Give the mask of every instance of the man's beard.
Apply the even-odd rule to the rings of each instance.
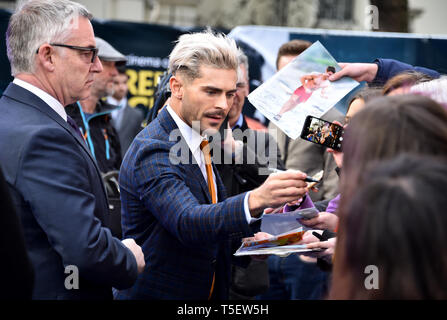
[[[112,84],[106,83],[105,88],[105,95],[103,96],[113,96],[113,95],[115,91],[115,86],[114,86],[112,82]]]
[[[114,85],[107,82],[104,84],[97,82],[99,83],[94,83],[92,87],[92,94],[98,98],[99,99],[103,98],[107,96],[112,96],[115,90],[114,89]]]

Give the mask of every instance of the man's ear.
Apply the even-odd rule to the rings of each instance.
[[[174,97],[179,100],[182,100],[183,96],[184,87],[183,80],[177,76],[172,76],[169,81],[170,81],[171,97]]]
[[[54,61],[54,54],[55,52],[53,47],[48,44],[44,44],[38,49],[37,56],[37,63],[42,66],[42,67],[48,71],[52,72],[55,68]]]

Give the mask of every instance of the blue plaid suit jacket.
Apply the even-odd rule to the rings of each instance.
[[[206,182],[197,164],[191,162],[193,156],[184,142],[184,146],[188,151],[181,164],[173,164],[169,157],[176,154],[176,148],[182,140],[179,131],[174,141],[169,141],[170,132],[178,128],[168,111],[164,108],[157,118],[136,137],[123,160],[119,178],[122,206],[122,225],[124,238],[131,237],[141,246],[145,256],[146,268],[132,288],[120,291],[114,296],[118,299],[208,299],[214,272],[216,280],[213,298],[220,299],[227,299],[230,276],[230,261],[234,248],[230,245],[236,243],[240,245],[241,237],[252,236],[254,231],[246,221],[243,204],[245,193],[226,199],[224,187],[216,169],[214,168],[218,192],[219,203],[211,205],[211,199]]]

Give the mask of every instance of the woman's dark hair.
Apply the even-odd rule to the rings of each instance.
[[[447,111],[433,100],[423,96],[402,95],[390,97],[379,97],[368,102],[365,107],[354,116],[345,131],[343,145],[344,158],[343,163],[343,171],[341,178],[342,201],[345,196],[348,200],[361,182],[361,175],[371,161],[388,159],[393,158],[404,152],[434,155],[447,155]],[[343,206],[343,200],[340,205]]]
[[[370,164],[364,174],[363,183],[346,207],[340,221],[330,299],[447,299],[447,215],[445,211],[447,207],[447,198],[444,193],[447,188],[447,169],[445,157],[431,157],[412,154],[406,154],[394,159]],[[365,271],[368,266],[377,267],[378,287],[368,290],[366,284],[369,273]]]
[[[365,87],[361,89],[352,97],[352,98],[349,102],[348,106],[348,110],[354,100],[358,99],[362,99],[366,103],[375,98],[382,96],[382,90],[381,88],[371,87]]]
[[[433,78],[426,74],[414,71],[401,72],[403,73],[398,74],[387,81],[384,86],[382,92],[383,95],[387,95],[393,91],[399,88],[407,87],[409,88],[414,85],[425,82],[433,80]]]

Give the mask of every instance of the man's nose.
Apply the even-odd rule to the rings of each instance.
[[[230,109],[233,103],[235,96],[233,95],[230,99],[225,93],[221,95],[220,95],[218,100],[216,103],[216,107],[223,109],[227,111]]]
[[[91,72],[99,73],[103,71],[103,67],[101,62],[98,56],[97,56],[91,66]]]
[[[114,64],[110,71],[110,76],[113,77],[117,76],[118,75],[118,71],[116,65]]]

